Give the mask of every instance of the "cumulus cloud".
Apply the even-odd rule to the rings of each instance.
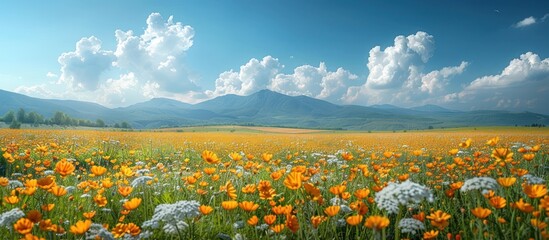
[[[67,84],[74,90],[85,90],[92,91],[98,89],[101,74],[112,67],[112,63],[115,59],[115,57],[111,51],[106,51],[101,49],[101,42],[97,37],[92,36],[87,38],[83,38],[77,42],[75,51],[62,53],[58,59],[58,61],[61,65],[61,75],[59,79],[59,83]]]
[[[364,85],[360,86],[349,87],[342,100],[346,103],[362,104],[367,105],[388,103],[403,106],[407,106],[423,104],[436,99],[447,93],[446,87],[452,78],[462,73],[468,65],[466,61],[457,66],[446,67],[426,73],[421,72],[425,65],[432,56],[435,48],[434,41],[434,37],[425,32],[420,31],[416,33],[408,36],[397,36],[394,40],[394,44],[382,50],[380,46],[376,46],[370,50],[367,66],[370,72]]]
[[[549,58],[541,59],[536,53],[528,52],[518,58],[511,60],[508,66],[504,68],[500,74],[480,77],[474,80],[461,91],[444,96],[446,101],[469,106],[474,109],[503,109],[528,110],[548,113],[544,105],[539,103],[549,102]]]
[[[155,82],[159,89],[170,92],[183,92],[197,89],[195,82],[190,79],[181,61],[185,52],[191,48],[193,44],[194,30],[191,26],[184,25],[180,22],[174,22],[172,15],[165,21],[159,13],[153,13],[146,19],[147,27],[143,34],[137,36],[131,31],[116,30],[115,35],[117,42],[117,47],[114,54],[117,58],[114,66],[131,71],[143,79],[150,79]]]
[[[514,25],[515,28],[520,28],[532,25],[536,23],[536,18],[532,16],[530,16],[520,21],[515,24]]]
[[[98,101],[104,105],[109,106],[115,106],[120,105],[126,102],[128,97],[137,95],[136,93],[140,90],[137,88],[138,80],[133,72],[127,74],[123,74],[117,79],[107,79],[100,87],[97,92],[99,97]],[[134,94],[127,94],[132,93]]]
[[[217,79],[214,90],[205,91],[206,95],[211,97],[228,94],[248,95],[262,89],[268,89],[289,95],[304,95],[321,99],[331,100],[337,102],[344,94],[351,81],[359,77],[342,68],[338,68],[335,72],[330,72],[322,61],[317,68],[310,65],[304,65],[296,67],[291,74],[286,74],[281,72],[284,67],[277,58],[270,56],[266,56],[261,60],[253,58],[245,64],[241,66],[239,71],[232,70],[221,73]]]

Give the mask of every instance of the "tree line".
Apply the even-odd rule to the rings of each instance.
[[[116,123],[113,125],[108,125],[101,119],[97,119],[94,121],[74,118],[63,112],[57,111],[51,118],[47,118],[42,115],[38,113],[33,111],[28,113],[21,107],[17,112],[12,111],[8,111],[4,116],[0,118],[0,121],[9,124],[10,128],[17,129],[21,127],[21,124],[28,124],[32,126],[37,127],[42,124],[44,125],[71,126],[75,126],[103,128],[110,127],[118,128],[131,129],[131,125],[125,121],[121,123]]]

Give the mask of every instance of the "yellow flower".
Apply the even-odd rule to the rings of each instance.
[[[547,194],[547,188],[545,184],[537,184],[533,185],[528,184],[524,185],[523,190],[530,198],[540,198]]]
[[[490,206],[491,204],[494,208],[499,209],[504,208],[506,205],[506,199],[502,197],[498,196],[495,196],[489,199]]]
[[[501,186],[505,187],[509,187],[511,186],[516,182],[516,178],[514,177],[510,177],[506,178],[498,178],[497,181]]]
[[[130,211],[136,209],[141,204],[142,200],[141,198],[132,198],[132,199],[123,203],[123,208]]]
[[[5,187],[9,185],[9,179],[5,177],[0,177],[0,186]]]
[[[213,210],[214,209],[210,206],[205,205],[201,205],[199,208],[200,212],[204,215],[206,215],[210,214]]]
[[[57,163],[55,167],[55,171],[61,175],[62,177],[66,177],[66,176],[71,174],[75,169],[75,166],[71,163],[64,159],[58,162]]]
[[[491,214],[491,210],[485,208],[479,207],[472,209],[471,212],[474,216],[480,219],[484,219],[486,218]]]
[[[79,221],[74,225],[70,226],[70,232],[76,235],[80,235],[85,233],[86,232],[87,232],[90,227],[92,222],[90,220],[86,220],[84,221]]]
[[[232,210],[238,207],[238,202],[233,200],[229,201],[223,201],[221,204],[223,208],[223,209],[228,210]]]
[[[247,220],[247,222],[248,224],[252,226],[258,225],[256,224],[259,222],[259,218],[255,215],[251,217]]]
[[[315,216],[311,217],[311,223],[315,229],[318,228],[319,225],[327,219],[325,216]]]
[[[332,217],[338,214],[340,210],[340,206],[336,205],[337,206],[330,206],[326,208],[325,207],[324,213],[329,216]]]
[[[4,197],[4,201],[9,204],[14,204],[18,203],[20,199],[19,200],[18,196],[12,195],[13,196],[8,196]]]
[[[365,223],[364,226],[376,230],[380,230],[387,227],[389,225],[390,221],[388,217],[374,215],[367,218]]]
[[[431,225],[438,228],[440,230],[442,230],[449,225],[449,224],[448,220],[451,218],[451,215],[440,210],[438,210],[432,213],[428,216],[426,218],[431,220]]]
[[[117,190],[119,194],[123,196],[123,197],[127,197],[132,192],[133,188],[130,186],[124,186],[120,185]]]
[[[107,198],[99,194],[95,196],[94,195],[93,199],[96,204],[100,207],[104,207],[108,203]]]
[[[31,232],[34,225],[34,223],[30,220],[26,218],[20,218],[13,226],[14,230],[15,230],[19,233],[24,235]]]
[[[285,227],[285,225],[283,224],[279,224],[275,225],[269,228],[274,232],[277,233],[280,233]]]
[[[245,211],[249,212],[257,210],[259,207],[259,205],[251,201],[244,201],[240,203],[239,204],[240,208],[244,210]]]
[[[427,239],[426,240],[430,239],[434,239],[438,236],[439,232],[440,231],[432,230],[428,232],[424,232],[423,239]]]
[[[289,173],[284,181],[284,185],[288,188],[292,190],[296,190],[300,188],[302,184],[302,174],[298,172],[292,172],[290,173]]]
[[[495,149],[494,149],[491,156],[494,157],[497,161],[508,160],[512,160],[513,154],[513,153],[510,149],[506,148],[497,148]]]
[[[100,166],[95,166],[95,165],[91,167],[91,172],[96,176],[100,176],[104,174],[108,170],[104,167]]]
[[[275,215],[269,214],[271,215],[265,215],[264,218],[263,217],[265,223],[269,225],[272,225],[276,220],[276,215]]]
[[[228,197],[233,200],[237,198],[237,191],[236,189],[231,182],[232,181],[227,181],[227,183],[223,186],[221,188],[222,191],[226,191]]]
[[[216,164],[220,162],[220,161],[216,154],[210,151],[206,150],[204,150],[201,155],[203,160],[210,164]]]
[[[354,216],[350,216],[346,218],[347,225],[348,223],[349,225],[353,226],[357,225],[361,223],[363,219],[363,216],[361,215],[352,215]]]
[[[58,197],[64,196],[67,192],[67,191],[64,187],[60,186],[54,186],[49,189],[49,192]]]

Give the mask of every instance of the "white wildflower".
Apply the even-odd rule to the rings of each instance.
[[[398,226],[401,230],[402,233],[408,233],[415,234],[421,230],[424,230],[425,228],[424,223],[416,219],[412,218],[404,218],[402,219],[401,219],[398,225]]]
[[[144,184],[147,184],[145,183],[152,180],[155,179],[149,176],[141,176],[139,177],[138,177],[131,182],[131,186],[134,188]]]
[[[100,224],[93,223],[90,227],[88,231],[86,233],[86,239],[90,240],[97,239],[109,240],[113,240],[115,239],[113,235],[106,229]]]
[[[413,207],[421,202],[421,201],[426,200],[432,202],[434,199],[430,189],[426,187],[408,180],[401,183],[391,183],[380,191],[376,193],[375,198],[378,208],[388,211],[390,213],[397,213],[399,210],[399,206],[402,205],[409,207]]]
[[[534,176],[530,174],[525,174],[527,175],[522,176],[522,179],[527,182],[527,183],[532,185],[539,184],[544,184],[545,182],[546,181],[542,178]]]
[[[9,180],[8,185],[9,188],[13,189],[19,187],[23,187],[24,185],[23,183],[17,180]]]
[[[143,222],[142,227],[145,228],[151,228],[155,229],[160,227],[161,224],[165,224],[163,230],[167,233],[173,233],[178,230],[180,231],[185,229],[188,224],[182,220],[194,218],[201,215],[199,210],[200,204],[196,200],[189,201],[183,200],[185,201],[180,201],[173,204],[161,204],[156,207],[152,219]],[[178,225],[174,225],[175,222]]]
[[[11,210],[0,214],[0,227],[5,227],[11,230],[13,226],[14,223],[21,218],[25,216],[25,213],[18,208],[15,208]]]
[[[54,175],[55,173],[55,171],[51,170],[46,170],[42,173],[45,175]]]
[[[465,192],[469,191],[470,190],[478,190],[493,189],[497,188],[498,185],[496,180],[492,178],[488,177],[473,177],[475,178],[468,179],[466,180],[460,190],[460,191]]]

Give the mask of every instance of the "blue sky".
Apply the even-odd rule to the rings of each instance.
[[[290,95],[305,95],[340,104],[372,105],[377,104],[391,104],[404,107],[433,104],[460,110],[493,109],[549,113],[545,104],[549,99],[549,3],[545,1],[385,1],[374,2],[358,1],[208,1],[4,1],[0,4],[6,11],[1,15],[0,56],[0,88],[42,98],[56,98],[92,101],[110,107],[126,106],[155,97],[166,97],[192,103],[231,93],[245,95],[266,88]]]

